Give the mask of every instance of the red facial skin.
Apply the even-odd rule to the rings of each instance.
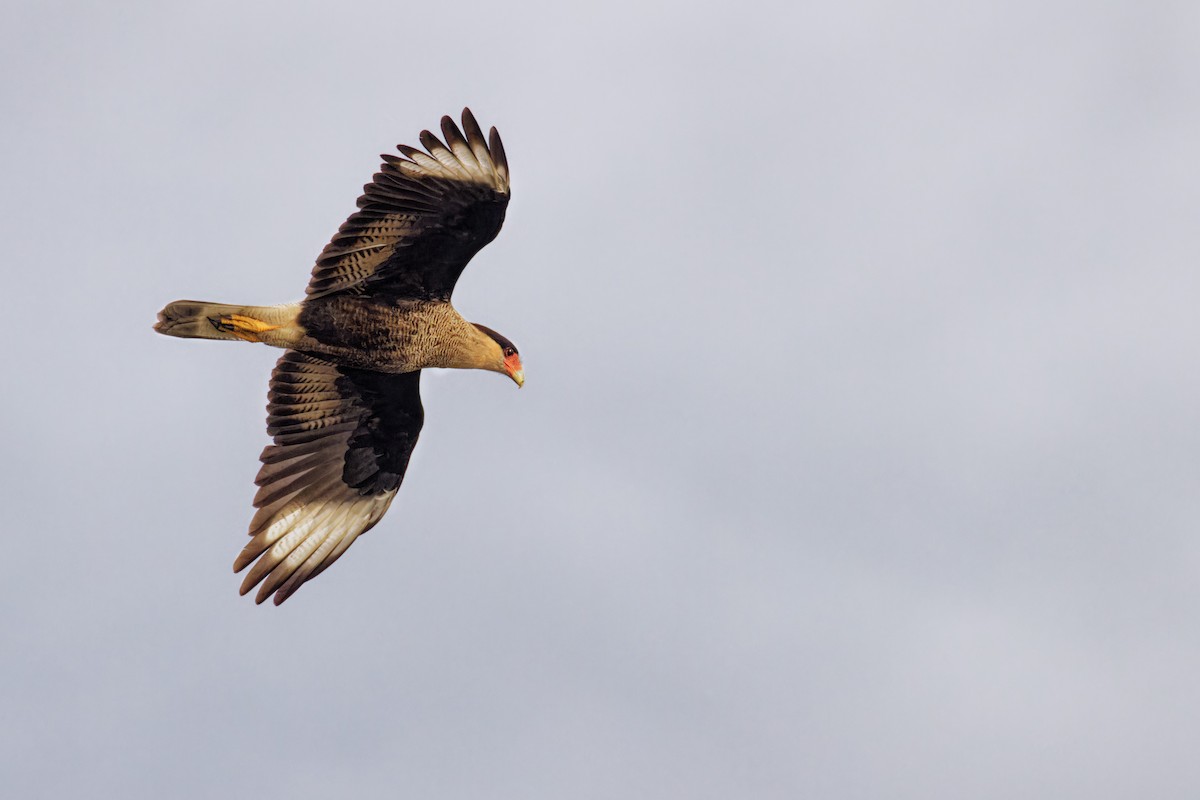
[[[504,359],[504,366],[509,376],[511,377],[517,372],[523,370],[523,366],[518,353],[514,353]]]

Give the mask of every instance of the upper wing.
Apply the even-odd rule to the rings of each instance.
[[[509,172],[503,146],[495,128],[491,129],[488,144],[469,109],[464,109],[462,119],[466,138],[448,115],[440,121],[446,144],[426,130],[419,136],[428,153],[401,144],[397,147],[406,158],[383,154],[384,163],[358,201],[359,211],[349,217],[319,256],[306,292],[310,298],[341,292],[448,301],[457,279],[470,259],[499,233],[509,198]]]
[[[271,376],[268,409],[268,431],[275,441],[262,452],[255,505],[258,509],[249,527],[252,538],[234,563],[235,573],[258,559],[240,588],[243,595],[263,580],[255,600],[260,604],[274,591],[276,604],[282,603],[304,583],[331,565],[356,539],[379,521],[398,490],[423,423],[423,410],[419,393],[420,372],[385,374],[343,367],[311,355],[289,350],[280,358]]]

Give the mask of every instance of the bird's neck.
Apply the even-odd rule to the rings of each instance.
[[[498,346],[491,338],[481,332],[473,325],[460,317],[462,325],[456,325],[452,338],[453,346],[448,353],[448,362],[444,365],[450,368],[496,370],[500,358]]]

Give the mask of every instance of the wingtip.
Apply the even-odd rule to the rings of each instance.
[[[509,169],[506,155],[503,144],[497,129],[494,126],[489,129],[489,146],[493,160],[497,167],[498,171],[501,171],[507,181]]]
[[[239,554],[233,563],[233,572],[236,574],[241,572],[255,560],[255,555],[247,552],[244,548]],[[242,590],[242,594],[245,594],[248,587]]]
[[[452,149],[461,160],[461,155],[457,151],[458,146],[467,144],[466,140],[454,119],[448,115],[444,115],[441,120],[441,129],[444,136],[446,144]]]

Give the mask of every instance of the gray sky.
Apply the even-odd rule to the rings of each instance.
[[[0,783],[11,797],[996,798],[1194,797],[1200,790],[1200,539],[1199,227],[1200,7],[1187,2],[603,3],[583,12],[562,3],[175,4],[7,3],[0,12],[5,388],[0,404],[5,556],[1,563]],[[393,511],[335,567],[280,608],[253,606],[230,569],[250,516],[272,349],[169,339],[150,332],[156,310],[177,297],[267,304],[300,298],[312,263],[386,152],[465,105],[504,134],[515,192],[504,231],[464,273],[455,305],[518,342],[528,370],[525,390],[489,373],[436,374],[423,381],[428,423]]]

